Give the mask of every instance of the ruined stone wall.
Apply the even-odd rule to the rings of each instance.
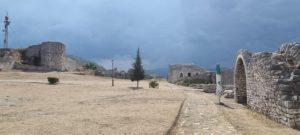
[[[30,71],[52,71],[54,70],[46,66],[38,66],[25,64],[15,63],[14,64],[12,68],[17,70]]]
[[[82,69],[82,65],[78,64],[76,60],[65,55],[65,45],[59,42],[44,42],[38,45],[34,45],[24,49],[0,49],[0,69],[3,70],[10,70],[13,68],[21,70],[43,71],[48,71],[52,70],[57,71],[71,71],[80,70]]]
[[[25,64],[32,65],[37,65],[35,66],[41,65],[41,46],[39,45],[35,45],[28,47],[25,51],[23,59],[23,63]]]
[[[66,71],[78,71],[83,69],[82,66],[83,65],[78,64],[76,60],[67,56],[64,57],[63,70]]]
[[[65,55],[65,45],[59,42],[44,42],[38,45],[34,45],[27,48],[25,52],[25,58],[23,63],[26,64],[31,65],[40,66],[38,69],[42,69],[40,68],[42,67],[46,67],[41,70],[48,70],[50,69],[60,71],[73,71],[82,69],[82,65],[78,64],[76,60],[69,57]],[[19,68],[24,67],[25,71],[27,67],[31,67],[29,66],[22,66],[18,65]]]
[[[16,50],[10,49],[0,49],[0,70],[8,70],[12,69],[14,64],[16,63],[14,62],[20,62],[21,58],[21,57],[20,53]]]
[[[55,69],[61,71],[65,70],[64,69],[64,66],[65,46],[64,44],[57,42],[43,42],[41,45],[41,65],[45,66],[49,66],[47,67]]]
[[[196,79],[195,77],[199,78],[200,79],[211,79],[211,77],[206,69],[199,67],[195,65],[187,65],[178,64],[174,65],[169,65],[168,80],[168,82],[173,83],[175,83],[182,80],[191,78]]]
[[[231,69],[226,69],[221,72],[222,80],[222,84],[227,85],[233,85],[234,83],[234,78],[233,74],[234,74],[233,68],[229,68]]]
[[[263,114],[277,121],[292,127],[296,128],[300,128],[300,75],[300,71],[299,67],[300,63],[300,44],[296,43],[291,44],[284,44],[277,52],[271,53],[269,52],[253,53],[243,50],[239,51],[236,61],[234,74],[235,94],[235,99],[238,103],[242,103],[246,105],[251,109],[255,111]]]
[[[23,63],[25,64],[38,66],[42,66],[55,70],[63,71],[63,64],[65,52],[65,47],[62,43],[56,42],[43,42],[43,43],[38,45],[34,45],[29,47],[25,50],[24,62]]]

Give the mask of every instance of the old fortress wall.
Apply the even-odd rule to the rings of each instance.
[[[25,70],[46,71],[70,71],[79,70],[83,67],[82,66],[78,64],[76,60],[65,55],[65,45],[59,42],[43,42],[42,44],[29,46],[28,48],[16,50],[17,49],[2,49],[0,50],[0,54],[2,54],[2,56],[0,56],[0,69],[5,70],[16,69]]]
[[[189,64],[176,64],[174,65],[169,65],[168,82],[173,83],[175,83],[182,80],[189,79],[199,79],[211,81],[212,79],[212,73],[210,72],[206,69],[195,65]]]
[[[255,111],[263,114],[279,122],[291,127],[298,128],[300,127],[300,43],[292,43],[290,44],[283,44],[277,51],[272,53],[268,52],[252,53],[246,50],[240,50],[237,55],[234,74],[235,92],[235,99],[238,103],[242,103],[246,105],[251,109]]]
[[[168,76],[168,82],[172,83],[176,83],[176,82],[188,79],[198,79],[210,81],[210,82],[215,83],[215,73],[207,70],[207,69],[200,67],[196,65],[188,64],[177,64],[173,65],[169,65]],[[230,69],[226,69],[221,72],[223,80],[224,80],[223,83],[225,85],[233,85],[233,70],[231,67]]]

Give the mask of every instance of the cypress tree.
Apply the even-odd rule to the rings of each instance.
[[[135,61],[132,65],[132,69],[129,70],[129,73],[131,81],[137,81],[137,89],[139,86],[139,81],[144,79],[145,77],[144,68],[143,70],[142,61],[140,56],[140,52],[138,47],[137,55],[135,59]]]

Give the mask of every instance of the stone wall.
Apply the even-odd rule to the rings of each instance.
[[[189,79],[195,79],[197,78],[207,80],[211,80],[211,76],[208,70],[201,67],[195,66],[197,65],[191,65],[178,64],[174,65],[169,65],[168,78],[168,82],[173,83],[175,83],[182,80]]]
[[[53,71],[53,69],[46,66],[39,66],[24,64],[16,63],[13,65],[13,69],[27,71]]]
[[[38,45],[31,46],[26,49],[25,54],[25,60],[27,63],[27,64],[39,66],[45,66],[49,68],[55,70],[62,71],[66,68],[64,68],[65,46],[64,44],[57,42],[43,42],[42,44]]]
[[[65,45],[61,43],[57,42],[43,42],[41,45],[41,65],[46,66],[48,66],[50,68],[55,69],[60,71],[64,71],[65,67],[64,63],[65,51]]]
[[[222,84],[225,85],[233,85],[234,83],[234,78],[233,74],[234,74],[233,68],[229,68],[231,69],[225,69],[221,71],[222,80]]]
[[[19,50],[17,49],[4,49],[0,50],[0,69],[2,69],[9,70],[13,68],[21,70],[46,71],[52,70],[53,71],[69,71],[80,70],[82,69],[82,65],[78,64],[76,60],[65,55],[65,45],[59,42],[44,42],[38,45],[33,45],[27,48]]]
[[[77,60],[74,59],[70,57],[66,56],[64,56],[63,69],[65,71],[78,71],[83,69],[81,64],[78,64]]]
[[[15,63],[16,62],[20,62],[21,58],[21,57],[20,53],[16,50],[10,49],[0,49],[0,70],[8,70],[12,69]]]
[[[252,53],[245,50],[240,50],[237,55],[234,73],[234,83],[235,87],[234,91],[235,99],[238,103],[241,103],[246,105],[251,109],[257,112],[264,114],[272,119],[291,127],[296,128],[300,128],[300,43],[293,43],[291,44],[283,44],[279,49],[279,50],[273,53],[268,52]]]

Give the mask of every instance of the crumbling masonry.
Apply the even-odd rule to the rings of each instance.
[[[251,109],[255,111],[263,114],[278,122],[282,123],[288,126],[295,128],[300,128],[300,43],[291,43],[289,44],[283,44],[276,52],[272,53],[268,52],[252,53],[246,50],[240,50],[237,55],[234,74],[235,94],[235,100],[239,103],[245,104]]]
[[[82,65],[78,64],[76,60],[70,57],[66,56],[65,51],[65,45],[59,42],[43,42],[42,44],[29,46],[28,48],[22,49],[0,49],[0,69],[3,70],[17,69],[21,70],[44,71],[71,71],[78,70],[82,69]]]

